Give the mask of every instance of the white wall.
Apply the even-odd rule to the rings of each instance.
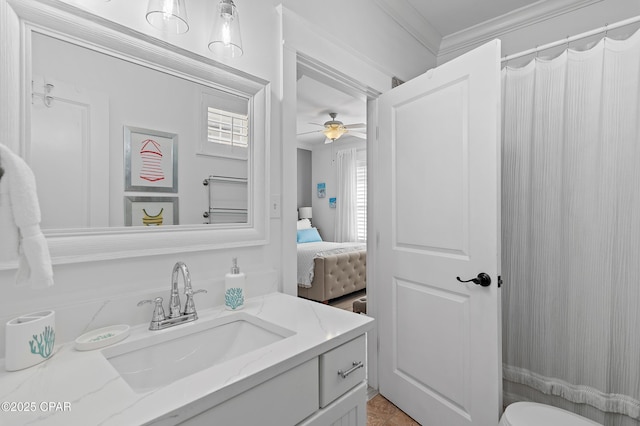
[[[324,0],[320,1],[306,0],[284,0],[283,4],[291,11],[318,27],[318,35],[340,47],[351,54],[368,62],[379,71],[390,76],[394,76],[406,81],[435,66],[435,57],[424,46],[392,20],[372,0]],[[353,79],[359,76],[349,74]]]
[[[361,139],[351,137],[345,140],[339,139],[331,144],[325,144],[317,145],[313,148],[312,155],[312,198],[313,218],[313,225],[318,228],[321,235],[324,241],[335,241],[335,234],[336,208],[329,207],[329,199],[337,196],[337,175],[336,160],[338,151],[352,147],[358,149],[358,158],[366,159],[366,141]],[[319,182],[324,182],[326,185],[326,198],[318,198],[316,188]]]

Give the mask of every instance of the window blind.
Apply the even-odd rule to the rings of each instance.
[[[246,148],[248,144],[248,116],[214,108],[208,106],[207,135],[207,141],[210,143],[216,143]]]
[[[366,242],[367,222],[367,170],[366,161],[358,161],[356,173],[357,175],[356,189],[357,207],[357,233],[358,241]]]

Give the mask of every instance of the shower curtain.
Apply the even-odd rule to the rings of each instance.
[[[502,267],[503,273],[503,371],[505,404],[520,400],[543,402],[569,409],[606,425],[640,425],[640,252],[640,32],[623,41],[605,38],[589,51],[568,50],[553,60],[536,60],[519,69],[504,68],[503,73]]]

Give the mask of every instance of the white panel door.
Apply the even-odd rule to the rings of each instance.
[[[378,205],[379,254],[376,260],[379,339],[379,392],[424,426],[497,425],[500,413],[501,391],[500,292],[498,286],[500,251],[499,241],[500,223],[500,42],[496,40],[426,73],[379,97],[379,174],[376,200],[382,200]],[[484,272],[492,278],[489,286],[458,282],[476,277]]]
[[[109,227],[109,101],[105,94],[94,92],[66,83],[34,75],[30,121],[30,138],[25,155],[26,160],[34,171],[42,216],[41,227],[45,229],[100,227]]]

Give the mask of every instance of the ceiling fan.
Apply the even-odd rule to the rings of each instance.
[[[330,114],[331,120],[327,121],[323,124],[313,123],[309,123],[324,127],[324,129],[298,134],[301,135],[312,133],[321,132],[326,136],[325,144],[333,142],[345,134],[348,133],[353,136],[366,139],[366,133],[362,131],[356,131],[363,128],[366,132],[366,123],[349,124],[347,125],[336,119],[338,113],[332,112]]]

